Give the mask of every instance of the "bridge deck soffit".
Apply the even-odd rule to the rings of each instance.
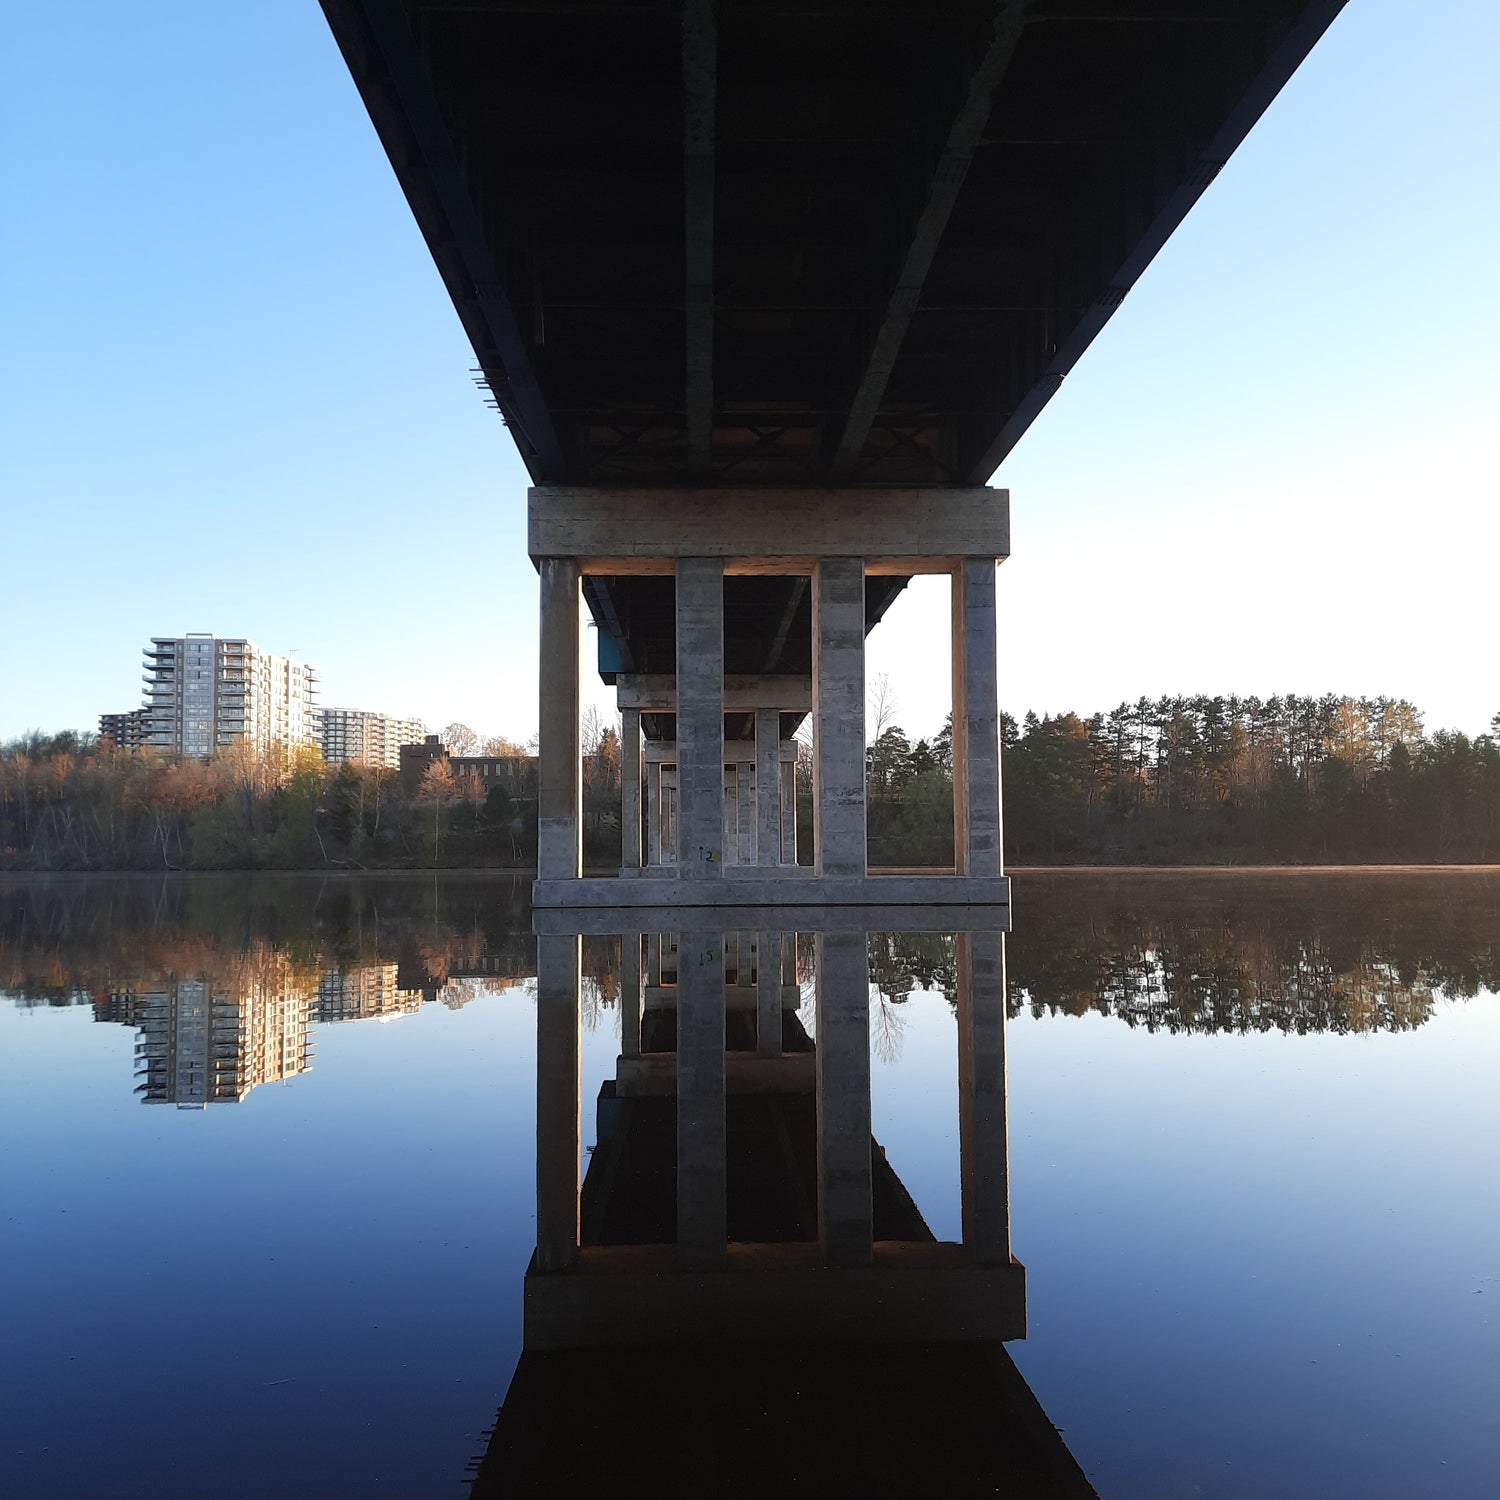
[[[500,0],[322,0],[323,9],[476,354],[476,378],[509,425],[533,479],[542,484],[965,487],[986,482],[1175,228],[1340,10],[1344,0],[950,0],[895,5],[724,0],[555,4]]]

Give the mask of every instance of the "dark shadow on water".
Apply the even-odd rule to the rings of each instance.
[[[474,1500],[510,1495],[584,1494],[763,1497],[785,1493],[834,1496],[1008,1496],[1092,1500],[1096,1496],[1002,1345],[905,1343],[840,1349],[792,1345],[745,1348],[640,1348],[627,1350],[526,1352],[522,1356],[474,1481]]]

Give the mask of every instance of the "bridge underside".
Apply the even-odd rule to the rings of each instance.
[[[1338,10],[1338,0],[910,0],[593,0],[323,0],[327,14],[470,336],[486,383],[538,484],[982,485]]]
[[[675,675],[683,703],[625,710],[628,737],[678,750],[669,790],[691,828],[659,796],[646,815],[642,869],[652,867],[652,837],[668,839],[672,881],[720,885],[723,864],[761,865],[762,853],[722,819],[722,799],[762,806],[775,758],[763,742],[759,770],[724,746],[767,740],[771,721],[720,705],[728,678],[812,679],[815,701],[784,713],[777,740],[809,709],[815,716],[819,877],[864,878],[849,865],[863,800],[825,754],[847,726],[817,723],[838,671],[862,674],[864,638],[914,571],[949,571],[969,602],[1007,549],[984,539],[868,537],[860,507],[884,491],[905,491],[932,514],[986,482],[1340,8],[1339,0],[696,0],[323,0],[323,7],[476,352],[476,379],[511,429],[544,507],[563,503],[607,531],[623,517],[654,524],[664,492],[692,497],[631,561],[594,548],[588,535],[530,541],[544,590],[543,759],[574,753],[547,696],[575,699],[576,675],[553,625],[580,591],[600,630],[600,670],[608,682]],[[817,546],[777,560],[786,495],[829,522]],[[563,847],[556,792],[550,848],[544,809],[542,900],[555,899],[554,875],[592,901]],[[985,828],[999,776],[978,781],[956,827],[961,846],[976,805]],[[759,515],[764,533],[736,550],[712,544],[717,532]],[[850,675],[836,695],[842,713],[859,698],[864,684]],[[967,709],[994,689],[969,672]],[[981,875],[960,847],[959,874]]]

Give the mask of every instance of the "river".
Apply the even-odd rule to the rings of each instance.
[[[0,1132],[4,1161],[0,1489],[18,1496],[462,1495],[468,1468],[492,1450],[481,1482],[518,1458],[490,1442],[522,1355],[524,1277],[537,1241],[537,946],[524,887],[504,877],[0,877]],[[1013,932],[1004,939],[1003,1102],[988,1159],[1024,1278],[1025,1337],[1005,1344],[1014,1368],[1100,1497],[1476,1497],[1500,1475],[1500,1089],[1500,872],[1096,873],[1017,873]],[[877,1174],[875,1237],[961,1241],[967,1216],[961,1147],[963,934],[911,930],[868,934],[869,1114]],[[634,974],[618,936],[583,937],[579,955],[581,1171],[616,1149],[619,1095],[662,1051],[663,948],[646,943],[640,1046],[622,1044],[622,987]],[[806,934],[785,952],[780,1069],[790,1078],[818,1034],[820,944]],[[817,1236],[792,1165],[785,1212],[734,1177],[731,1118],[730,1238]],[[648,1401],[619,1355],[591,1358],[570,1430],[606,1429],[621,1404]],[[583,1237],[645,1238],[651,1202],[584,1183]],[[931,1406],[897,1363],[878,1400],[891,1426]],[[756,1052],[755,1000],[737,1021],[730,991],[730,1046]],[[728,935],[726,958],[750,975],[750,936]],[[550,1449],[565,1494],[572,1456]],[[671,1441],[657,1411],[650,1442]],[[829,1452],[852,1441],[828,1427]]]

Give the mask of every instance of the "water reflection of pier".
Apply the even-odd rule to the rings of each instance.
[[[737,932],[707,926],[709,913],[598,912],[598,921],[622,927],[621,1055],[596,1096],[597,1143],[581,1182],[580,932],[562,929],[584,913],[538,913],[538,1067],[537,1250],[525,1281],[525,1348],[478,1473],[475,1494],[554,1493],[606,1477],[625,1492],[755,1494],[792,1481],[833,1493],[1094,1494],[1002,1346],[1025,1335],[1025,1269],[1011,1256],[1006,1149],[1004,912],[929,908],[917,911],[818,910],[801,935],[777,927],[786,910],[736,913]],[[868,930],[895,924],[958,932],[957,1009],[962,1240],[938,1241],[871,1132]],[[670,1411],[681,1445],[666,1462],[641,1447],[642,1404],[597,1400],[604,1351],[653,1410]],[[813,973],[813,1034],[804,1027],[798,953]]]

